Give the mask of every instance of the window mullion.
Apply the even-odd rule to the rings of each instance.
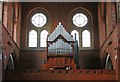
[[[40,34],[40,29],[38,29],[38,32],[37,37],[38,35],[37,39],[38,43],[37,41],[37,47],[40,47],[40,37],[41,39]]]
[[[81,48],[82,46],[82,29],[79,30],[79,35],[80,41],[79,42]]]

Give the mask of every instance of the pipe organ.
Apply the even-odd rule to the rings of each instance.
[[[60,22],[59,21],[59,25],[57,25],[57,26],[54,30],[49,36],[48,34],[47,41],[47,60],[48,68],[64,68],[68,67],[71,68],[75,68],[74,57],[74,48],[75,42],[72,36],[68,33]]]
[[[72,44],[70,44],[66,42],[62,41],[64,40],[60,38],[61,39],[59,39],[54,43],[50,44],[48,48],[48,54],[71,54],[73,50],[72,49]]]

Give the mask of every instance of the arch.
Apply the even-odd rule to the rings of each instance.
[[[113,68],[112,60],[111,59],[110,54],[108,54],[106,58],[105,66],[105,70],[106,69],[112,70]]]
[[[53,16],[52,18],[53,14],[50,10],[49,10],[43,7],[36,5],[31,7],[26,11],[25,16],[25,17],[24,21],[28,21],[29,22],[25,22],[26,27],[30,26],[28,25],[32,23],[31,22],[30,18],[35,14],[39,12],[45,15],[47,19],[46,21],[47,21],[45,25],[41,27],[43,27],[47,28],[44,26],[48,25],[51,26],[50,22],[51,23],[52,20],[53,22]],[[30,30],[28,29],[30,28],[26,28],[26,31]],[[33,26],[33,28],[34,28],[34,27]]]
[[[78,46],[79,44],[79,35],[78,31],[74,30],[71,32],[71,34],[73,37],[73,39],[78,41]],[[75,38],[75,36],[76,36],[76,37]]]
[[[14,60],[12,54],[10,54],[9,57],[7,64],[7,65],[6,69],[9,70],[14,70],[15,69]]]
[[[72,19],[75,14],[80,13],[84,14],[87,18],[88,20],[86,21],[88,21],[86,25],[84,27],[88,27],[92,28],[93,26],[94,13],[90,10],[86,8],[82,7],[75,7],[77,8],[70,9],[68,13],[69,15],[67,19],[69,21],[70,21],[72,26],[74,27],[75,25],[74,26],[72,22],[74,21]],[[71,21],[70,19],[71,17]],[[69,14],[69,12],[70,12],[70,13]],[[84,29],[85,28],[83,28],[83,29]]]
[[[43,30],[40,34],[40,47],[46,47],[46,41],[48,33],[46,30]]]
[[[84,30],[82,33],[82,47],[90,47],[91,45],[90,36],[90,32],[88,30]]]
[[[49,31],[50,33],[51,29],[53,28],[51,26],[53,24],[50,22],[53,21],[53,13],[50,10],[38,5],[36,5],[29,8],[29,9],[26,11],[26,13],[25,13],[25,18],[24,21],[27,21],[25,22],[25,26],[26,26],[26,32],[28,32],[26,34],[27,37],[26,38],[28,39],[26,40],[27,46],[26,46],[26,49],[28,47],[30,48],[30,47],[35,47],[35,48],[31,48],[31,49],[41,48],[43,46],[41,45],[41,32],[42,30],[46,29],[47,31]],[[29,31],[34,30],[37,32],[37,41],[34,44],[36,45],[33,46],[33,45],[32,46],[29,46],[29,42],[31,42],[29,41],[29,35],[30,35]],[[38,16],[35,16],[36,14],[40,14]],[[38,22],[38,20],[42,20]],[[35,23],[33,24],[32,21]],[[44,19],[44,16],[45,16],[45,19]],[[33,17],[33,20],[32,20],[32,17]],[[37,25],[34,25],[34,24],[37,24]],[[45,49],[45,48],[42,48],[42,49]],[[33,16],[35,16],[35,18]],[[49,27],[51,27],[51,29]],[[43,19],[40,19],[43,18]],[[46,21],[46,22],[43,21]],[[43,15],[45,15],[43,16]],[[43,23],[45,23],[43,24]],[[44,19],[44,20],[43,19]],[[44,45],[44,44],[43,44]],[[46,45],[46,44],[45,44]]]
[[[39,6],[35,6],[37,5],[30,7],[26,12],[28,13],[25,14],[27,18],[28,18],[31,13],[37,10],[41,10],[44,11],[51,16],[52,15],[53,17],[53,13],[49,10],[43,7]]]
[[[93,25],[93,20],[94,18],[93,14],[94,14],[90,9],[83,7],[75,7],[77,8],[73,8],[69,9],[68,13],[69,15],[70,16],[76,13],[77,12],[85,14],[87,17],[90,17],[92,25]],[[70,12],[70,13],[69,14],[69,12]]]
[[[79,33],[79,49],[84,50],[94,49],[94,32],[93,28],[94,24],[93,26],[94,13],[88,8],[80,7],[77,7],[70,9],[68,14],[70,15],[67,17],[67,20],[69,23],[68,27],[69,25],[71,28],[72,29],[76,29]],[[82,26],[76,26],[73,22],[73,17],[77,14],[79,13],[78,18],[76,16],[75,22],[78,24],[83,24],[84,22],[84,25]],[[87,35],[88,33],[88,41],[84,39],[85,35],[84,37],[84,32],[88,31]],[[83,14],[85,15],[83,16],[79,16],[81,15],[79,14]],[[87,18],[86,20],[84,16],[86,16]],[[83,19],[84,19],[84,21],[80,20]]]
[[[37,47],[37,32],[35,30],[31,30],[29,33],[29,47]]]

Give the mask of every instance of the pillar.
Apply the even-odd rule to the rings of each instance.
[[[2,53],[2,2],[0,2],[0,82],[2,82],[3,78],[2,76],[3,74],[3,68],[2,70],[3,67],[2,60],[3,62],[2,58],[3,60]]]

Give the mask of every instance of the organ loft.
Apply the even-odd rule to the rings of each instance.
[[[75,53],[75,45],[76,47],[75,43],[75,39],[73,39],[73,38],[65,29],[61,23],[60,21],[58,26],[57,24],[57,26],[54,30],[49,36],[48,34],[47,41],[47,65],[50,70],[51,68],[54,69],[76,69],[76,65],[74,61]]]
[[[120,0],[0,0],[0,82],[13,81],[24,81],[22,80],[31,81],[29,80],[36,81],[42,80],[49,81],[47,80],[58,81],[65,81],[73,82],[71,81],[88,82],[116,82],[116,81],[120,82]]]

